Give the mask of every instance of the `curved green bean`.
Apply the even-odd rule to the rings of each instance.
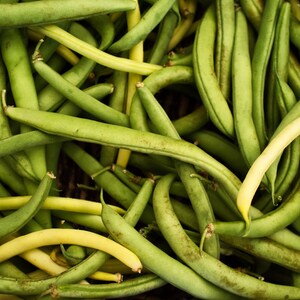
[[[174,164],[188,194],[198,221],[199,231],[202,233],[208,223],[215,219],[210,204],[209,200],[202,184],[197,178],[192,178],[192,175],[196,173],[192,165],[176,160],[175,159]],[[144,107],[147,112],[150,119],[156,127],[159,133],[176,139],[180,139],[179,135],[165,112],[148,88],[141,83],[137,85],[137,92]],[[206,251],[215,257],[219,257],[219,245],[217,236],[214,236],[206,245]]]
[[[119,40],[115,42],[109,47],[108,52],[115,53],[131,49],[135,45],[144,40],[151,31],[156,27],[171,8],[175,2],[175,0],[161,0],[155,2],[144,14],[139,22],[130,30],[122,36]]]
[[[235,136],[234,129],[234,125],[232,113],[225,98],[224,97],[220,89],[218,81],[214,71],[214,49],[217,25],[216,18],[215,6],[211,5],[205,12],[203,17],[197,28],[193,49],[193,64],[195,76],[195,82],[199,92],[201,99],[207,110],[210,118],[214,125],[223,133],[231,138]]]
[[[299,199],[300,195],[299,182],[290,194],[289,196],[280,206],[266,214],[258,217],[252,220],[247,233],[247,237],[266,237],[278,233],[296,220],[299,216]],[[216,222],[212,224],[213,230],[214,231],[219,234],[223,234],[241,236],[245,233],[245,224],[241,221],[235,221],[233,222]]]
[[[232,96],[233,108],[234,124],[239,148],[246,163],[250,167],[260,153],[260,146],[258,138],[252,117],[252,103],[253,99],[252,90],[252,78],[251,61],[249,52],[248,35],[248,29],[246,17],[241,10],[236,10],[236,21],[233,51],[232,56]]]
[[[261,150],[265,147],[266,143],[266,134],[263,99],[264,99],[265,83],[265,78],[267,67],[269,60],[274,39],[275,32],[275,28],[280,8],[283,1],[281,0],[271,1],[267,0],[264,8],[259,29],[258,37],[256,42],[252,59],[252,78],[253,100],[253,121],[255,126],[261,149]]]
[[[30,201],[29,201],[24,205],[16,211],[6,216],[0,220],[0,238],[3,238],[17,231],[27,223],[40,209],[44,201],[48,195],[52,184],[52,180],[55,178],[53,174],[47,173],[41,181],[37,189],[32,196]]]
[[[289,295],[289,297],[297,299],[297,294],[300,293],[300,289],[294,287],[274,284],[262,281],[238,271],[226,265],[220,261],[210,256],[204,251],[200,251],[196,244],[189,238],[182,228],[173,210],[168,197],[160,198],[153,197],[153,205],[157,223],[160,230],[167,241],[178,257],[184,261],[189,266],[202,277],[225,290],[242,297],[257,299],[283,298]],[[170,176],[166,175],[163,180],[167,182]]]
[[[61,75],[64,79],[76,86],[79,87],[85,82],[87,78],[94,68],[96,64],[94,61],[84,57],[82,57],[77,64],[72,67]],[[64,100],[64,96],[49,84],[39,92],[38,97],[40,110],[48,110],[52,111],[58,108],[62,104]],[[73,22],[70,27],[69,30],[70,33],[85,42],[91,45],[96,47],[97,43],[95,39],[91,33],[87,29],[77,22]]]
[[[37,128],[46,132],[78,140],[124,148],[145,153],[151,153],[178,159],[192,164],[201,168],[209,173],[226,188],[229,195],[235,200],[239,187],[241,183],[237,177],[223,165],[201,150],[195,145],[188,142],[167,137],[147,132],[142,132],[129,128],[108,124],[86,119],[49,112],[28,110],[23,108],[10,107],[6,107],[6,114],[11,118],[15,120]]]
[[[54,88],[69,100],[77,106],[103,121],[114,124],[128,127],[129,123],[128,116],[102,103],[96,99],[85,92],[81,90],[71,83],[63,78],[60,74],[55,71],[46,64],[39,55],[39,53],[35,53],[33,57],[33,65],[35,70]]]
[[[99,64],[115,70],[119,70],[132,73],[143,75],[148,75],[157,70],[161,69],[162,66],[130,60],[125,58],[114,56],[100,50],[84,42],[65,31],[55,25],[46,25],[39,27],[32,27],[31,29],[46,35],[66,46],[78,53],[98,63]]]
[[[210,299],[220,298],[225,299],[232,299],[232,295],[230,295],[226,292],[211,284],[204,280],[189,268],[177,260],[168,255],[142,236],[135,228],[131,226],[121,217],[114,214],[106,204],[101,214],[105,225],[112,236],[115,240],[124,245],[129,249],[138,254],[143,264],[147,269],[156,274],[164,280],[196,297]]]

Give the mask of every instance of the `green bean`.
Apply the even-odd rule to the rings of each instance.
[[[8,187],[13,191],[20,195],[24,195],[27,194],[26,188],[24,184],[23,178],[15,172],[9,164],[3,158],[1,159],[0,160],[0,182],[1,182]]]
[[[101,38],[101,42],[99,46],[99,49],[104,50],[108,48],[113,42],[115,35],[115,29],[110,17],[109,16],[109,15],[104,14],[106,15],[100,15],[96,16],[86,19],[87,22],[100,34]]]
[[[97,99],[97,100],[101,100],[112,93],[113,93],[114,89],[114,86],[108,83],[98,83],[82,90],[90,96]],[[66,101],[55,111],[58,113],[75,116],[78,116],[82,110],[77,105],[70,101]]]
[[[86,286],[78,284],[59,285],[54,285],[49,292],[52,296],[55,295],[55,297],[72,297],[84,299],[96,298],[99,299],[99,297],[104,298],[116,298],[133,296],[141,294],[163,286],[167,283],[164,280],[153,274],[146,274],[134,278],[128,279],[124,281],[120,284],[116,283],[108,284],[91,284]]]
[[[114,212],[110,210],[108,206],[104,205],[102,213],[102,217],[105,225],[113,238],[133,251],[138,254],[143,264],[146,268],[160,277],[169,283],[181,289],[198,298],[213,299],[221,297],[231,299],[232,295],[229,295],[225,292],[210,284],[197,275],[190,269],[158,248],[156,246],[146,239],[131,226],[121,217],[114,214]]]
[[[300,87],[299,89],[300,83],[300,64],[295,55],[291,50],[290,52],[288,68],[288,82],[293,91],[298,99],[300,98]]]
[[[93,178],[97,186],[102,188],[114,199],[124,207],[127,208],[129,207],[136,194],[111,173],[109,172],[104,172],[99,175]],[[71,143],[64,143],[62,149],[80,168],[90,176],[100,171],[103,167],[98,161],[74,143],[70,142]],[[143,219],[147,225],[152,222],[153,218],[153,212],[148,208],[143,216]]]
[[[153,156],[151,156],[144,154],[136,152],[132,152],[129,162],[129,166],[139,169],[143,170],[143,173],[152,175],[155,174],[157,175],[166,173],[171,172],[175,172],[175,170],[173,166],[163,164],[156,160],[155,160]]]
[[[46,38],[44,43],[41,46],[40,51],[42,54],[44,58],[44,60],[48,62],[58,48],[59,44],[58,42],[49,38]],[[58,26],[62,28],[62,29],[69,30],[71,23],[70,21],[59,22]],[[29,38],[31,34],[33,34],[35,33],[29,30],[27,30]],[[40,38],[36,40],[38,41]]]
[[[73,223],[74,224],[80,225],[93,230],[93,231],[101,233],[106,233],[107,231],[100,216],[97,215],[93,215],[85,213],[76,212],[58,211],[52,211],[52,215],[63,220],[65,220]]]
[[[184,53],[186,52],[180,53],[176,53],[173,51],[171,51],[168,55],[166,65],[169,66],[175,66],[179,65],[192,67],[193,63],[193,57],[192,53]]]
[[[115,125],[107,124],[91,120],[54,113],[41,111],[36,111],[22,108],[10,107],[6,107],[5,112],[10,118],[34,127],[46,132],[74,139],[88,142],[127,148],[131,150],[146,153],[151,153],[178,159],[192,164],[204,169],[213,176],[225,187],[229,195],[234,199],[237,195],[237,191],[241,183],[239,179],[223,165],[198,148],[197,146],[185,141],[166,137],[147,132],[142,132],[130,128],[122,127]]]
[[[93,97],[81,90],[71,83],[63,78],[60,74],[56,72],[43,62],[39,55],[39,53],[35,53],[33,57],[33,65],[36,71],[53,87],[69,100],[71,101],[79,107],[94,116],[106,122],[128,127],[129,123],[128,116],[122,113],[117,111],[106,105],[98,101]]]
[[[223,133],[231,138],[234,138],[234,128],[233,117],[227,102],[220,89],[214,70],[214,57],[213,57],[216,33],[216,15],[215,6],[211,5],[206,11],[201,21],[198,26],[195,38],[193,52],[193,64],[195,76],[195,82],[199,92],[201,99],[207,110],[210,118],[214,125]]]
[[[76,52],[96,62],[101,65],[105,66],[109,68],[142,75],[148,75],[157,70],[161,69],[162,66],[140,62],[119,57],[114,56],[100,50],[84,42],[65,31],[54,25],[48,25],[40,27],[32,27],[32,30],[42,33],[57,41]]]
[[[114,86],[114,91],[111,95],[108,102],[108,105],[113,108],[121,112],[123,111],[127,86],[127,74],[124,72],[115,70],[113,73],[112,78],[112,83]],[[112,165],[115,161],[117,156],[118,150],[119,149],[107,146],[102,146],[100,152],[100,160],[101,164],[105,166],[108,165]]]
[[[38,110],[39,109],[37,96],[34,84],[34,82],[26,47],[21,31],[18,29],[7,29],[2,32],[1,39],[1,48],[3,60],[7,70],[14,101],[17,106]],[[41,179],[47,171],[46,167],[45,148],[41,146],[33,148],[26,152],[31,163],[34,171],[39,179]],[[21,126],[21,132],[31,130],[27,127]]]
[[[97,63],[89,59],[82,57],[79,62],[63,74],[62,73],[63,78],[71,83],[79,88],[83,84]],[[48,110],[52,111],[56,109],[61,105],[64,100],[64,96],[50,85],[48,85],[39,92],[38,96],[39,102],[39,106],[41,110]],[[86,42],[96,47],[97,43],[95,39],[89,31],[84,27],[77,22],[73,22],[69,29],[70,33]]]
[[[37,189],[29,202],[20,208],[16,211],[6,216],[0,220],[1,230],[0,234],[0,238],[3,238],[17,231],[27,223],[30,219],[34,217],[41,207],[44,201],[48,195],[52,184],[53,174],[47,173],[42,180],[39,185]]]
[[[177,67],[164,68],[155,72],[151,75],[147,76],[143,82],[149,89],[154,95],[160,90],[168,86],[179,83],[187,85],[194,83],[194,76],[192,67],[179,66],[175,66]],[[130,113],[130,123],[132,128],[140,130],[149,131],[146,117],[145,112],[142,106],[137,94],[135,94],[133,98]]]
[[[255,126],[261,149],[265,148],[266,142],[266,132],[264,114],[264,107],[263,103],[265,86],[265,78],[267,66],[270,57],[271,51],[273,44],[275,32],[275,26],[277,21],[280,8],[283,1],[278,0],[276,1],[266,1],[265,7],[263,11],[261,22],[259,29],[257,40],[255,46],[252,61],[252,78],[253,100],[253,121]]]
[[[299,183],[297,183],[297,186],[293,188],[293,190],[288,197],[280,206],[266,214],[258,217],[252,220],[249,228],[249,232],[247,232],[247,237],[266,237],[278,233],[289,225],[295,220],[299,217],[298,201],[299,195]],[[240,236],[244,234],[244,226],[243,222],[239,221],[234,221],[232,222],[216,222],[212,224],[214,231],[219,234],[223,234]]]
[[[36,175],[33,170],[31,163],[28,158],[28,157],[25,152],[18,152],[11,155],[6,156],[5,158],[6,160],[15,171],[21,176],[26,178],[30,180],[37,181],[38,179]],[[0,108],[0,124],[1,128],[0,139],[1,140],[11,137],[12,135],[9,122],[4,113],[2,108]],[[2,94],[6,94],[5,93],[6,90],[2,90]]]
[[[0,141],[0,157],[4,157],[6,155],[13,154],[26,149],[36,146],[44,145],[68,140],[67,138],[50,135],[36,130],[28,132],[14,135],[10,137]]]
[[[192,111],[192,112],[182,117],[172,121],[174,126],[176,130],[180,136],[185,136],[191,134],[191,133],[196,131],[203,127],[207,124],[209,120],[207,112],[204,106],[200,106]]]
[[[187,136],[187,140],[192,142],[200,148],[226,165],[226,166],[234,171],[234,173],[244,177],[246,175],[248,168],[242,156],[240,151],[237,146],[223,136],[211,130],[202,129]]]
[[[67,61],[61,56],[57,54],[55,54],[47,62],[49,66],[57,72],[60,73],[62,73],[65,69],[67,65]],[[37,92],[38,93],[44,88],[47,86],[47,82],[41,76],[37,74],[34,79]]]
[[[263,0],[241,0],[240,3],[241,6],[243,11],[247,17],[247,18],[256,30],[258,31],[260,26],[261,21],[261,17],[264,9],[264,5],[265,5]]]
[[[178,15],[171,9],[164,17],[159,26],[157,37],[149,55],[148,63],[158,64],[161,64],[164,56],[167,52],[168,46],[175,28],[177,26],[178,20]],[[176,5],[176,3],[173,4]]]
[[[293,287],[274,284],[262,281],[246,274],[239,272],[207,254],[205,251],[200,251],[193,241],[189,238],[182,228],[175,214],[169,201],[168,197],[158,198],[153,197],[153,205],[157,223],[163,235],[177,256],[201,276],[217,286],[221,287],[225,290],[242,297],[252,298],[256,299],[283,298],[287,295],[297,298],[296,294],[300,293],[299,289]],[[170,177],[167,175],[163,178],[166,180],[159,182],[167,189],[166,185]]]
[[[133,176],[129,176],[127,175],[128,171],[129,170],[125,169],[118,165],[114,164],[113,164],[111,168],[111,171],[125,184],[131,189],[135,192],[138,193],[140,189],[140,187],[139,185],[135,183]]]
[[[171,8],[175,2],[174,0],[171,1],[165,0],[161,1],[156,1],[144,14],[140,21],[131,29],[117,41],[112,44],[109,48],[108,51],[112,53],[115,53],[131,49],[133,46],[146,39],[150,32],[156,27]]]
[[[220,87],[225,99],[229,99],[231,88],[231,59],[234,40],[235,30],[235,9],[233,0],[223,1],[218,0],[216,3],[217,29],[216,53],[215,64],[216,76],[217,76]]]
[[[284,247],[278,243],[267,238],[246,238],[227,236],[223,235],[219,238],[234,247],[242,250],[256,257],[260,257],[266,260],[271,262],[282,266],[292,271],[299,272],[300,267],[299,262],[299,251],[297,251]]]
[[[176,160],[174,164],[189,196],[191,202],[197,218],[199,231],[202,232],[210,221],[215,219],[208,199],[203,186],[197,178],[192,179],[191,176],[196,173],[193,166]],[[176,139],[180,139],[179,135],[165,112],[148,88],[141,83],[137,87],[137,92],[144,107],[147,112],[150,119],[157,128],[159,133]],[[215,236],[206,246],[206,251],[215,257],[219,257],[219,246],[217,237]],[[207,216],[204,219],[203,216]]]
[[[284,3],[280,9],[278,20],[276,27],[273,49],[270,64],[270,68],[267,85],[267,108],[270,107],[272,111],[272,109],[277,106],[282,118],[286,113],[287,111],[282,102],[283,97],[280,97],[279,94],[280,85],[278,77],[285,82],[287,79],[287,75],[289,52],[289,26],[291,7],[289,3]],[[269,183],[273,200],[274,198],[275,188],[275,184],[277,173],[277,163],[273,163],[266,173],[266,175],[269,179]],[[290,103],[288,109],[296,103]],[[271,136],[273,132],[269,130]],[[273,124],[277,127],[279,124]],[[273,104],[272,106],[270,102]]]
[[[300,27],[299,20],[292,14],[291,18],[290,31],[290,38],[295,47],[299,50],[300,48],[299,38],[298,38],[300,31]]]
[[[7,4],[1,4],[1,18],[0,27],[22,27],[30,25],[39,25],[60,22],[60,21],[86,18],[98,14],[104,14],[134,9],[135,5],[135,1],[114,1],[114,3],[107,3],[102,2],[98,3],[89,0],[80,2],[75,7],[72,1],[67,0],[62,3],[57,3],[45,0],[44,2],[34,1],[25,3]]]
[[[236,27],[232,58],[232,97],[234,121],[235,130],[240,151],[248,167],[250,167],[260,153],[260,145],[252,117],[252,79],[251,62],[248,43],[248,35],[247,20],[241,9],[236,11]],[[241,86],[240,82],[244,82]]]

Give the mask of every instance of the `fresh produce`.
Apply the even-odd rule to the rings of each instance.
[[[113,1],[0,0],[0,87],[1,91],[0,134],[0,299],[134,299],[142,295],[174,299],[271,299],[300,299],[300,116],[299,112],[300,82],[300,2],[296,0],[133,0]]]

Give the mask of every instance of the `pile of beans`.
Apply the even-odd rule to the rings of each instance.
[[[192,299],[300,299],[300,103],[300,3],[296,0],[76,0],[0,1],[0,85],[2,102],[0,112],[0,299],[100,299],[136,297],[172,286]],[[74,184],[80,192],[77,197],[73,195]]]

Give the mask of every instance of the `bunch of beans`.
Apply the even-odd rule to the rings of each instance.
[[[84,299],[135,298],[172,287],[178,293],[164,297],[183,295],[188,299],[300,299],[300,103],[300,3],[296,0],[72,0],[56,1],[0,0],[0,86],[1,92],[0,123],[0,299]],[[75,196],[72,192],[75,188],[81,192]]]

